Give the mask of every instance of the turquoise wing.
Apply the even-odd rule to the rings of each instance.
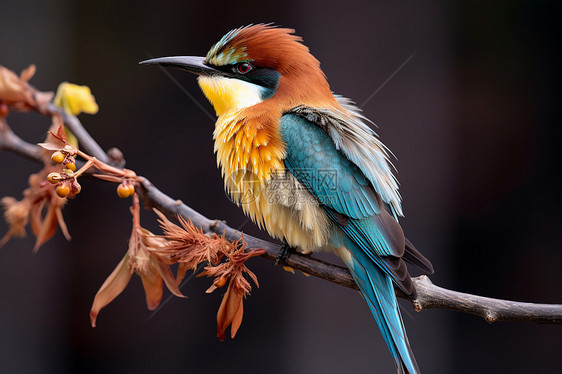
[[[393,174],[393,166],[390,160],[390,152],[378,138],[375,132],[367,125],[370,121],[362,115],[360,110],[350,100],[335,94],[334,96],[340,107],[328,108],[315,108],[307,106],[300,106],[293,108],[288,112],[305,118],[320,127],[328,134],[339,151],[359,168],[370,182],[378,195],[395,218],[402,216],[401,199],[398,189],[398,183]]]
[[[342,257],[366,300],[387,345],[401,373],[420,373],[410,347],[394,292],[393,281],[407,293],[412,295],[413,287],[402,256],[405,252],[406,242],[402,231],[398,223],[386,210],[379,196],[361,170],[337,149],[331,137],[320,127],[306,118],[295,114],[285,114],[281,121],[281,133],[286,146],[287,154],[284,161],[287,168],[309,191],[317,199],[334,223],[338,225],[344,233],[343,243],[351,255]]]
[[[405,265],[401,259],[405,249],[405,241],[403,232],[396,220],[385,210],[382,202],[369,181],[358,167],[343,155],[335,146],[331,138],[319,127],[305,118],[295,114],[285,114],[281,120],[281,133],[287,148],[287,155],[284,161],[287,168],[318,200],[333,221],[341,227],[345,234],[360,246],[372,260],[406,292],[411,294],[412,288]]]

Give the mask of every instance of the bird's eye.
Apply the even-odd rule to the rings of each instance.
[[[236,68],[239,73],[241,74],[245,74],[249,72],[252,68],[252,66],[248,63],[244,62],[246,63],[242,63],[238,64]]]

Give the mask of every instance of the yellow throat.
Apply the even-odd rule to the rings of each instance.
[[[262,102],[261,95],[261,91],[260,87],[254,84],[237,79],[214,76],[199,76],[198,82],[204,94],[214,107],[217,115],[219,117],[229,111],[246,108]]]

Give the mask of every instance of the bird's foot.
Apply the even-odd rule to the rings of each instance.
[[[295,253],[296,249],[295,248],[290,246],[284,239],[275,262],[274,267],[279,265],[281,263],[285,263],[285,260],[289,257],[291,253]]]

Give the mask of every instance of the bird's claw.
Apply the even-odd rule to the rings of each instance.
[[[295,252],[295,248],[291,247],[286,241],[284,239],[274,264],[274,267],[278,266],[281,263],[285,263],[285,260],[290,256],[291,252]]]

